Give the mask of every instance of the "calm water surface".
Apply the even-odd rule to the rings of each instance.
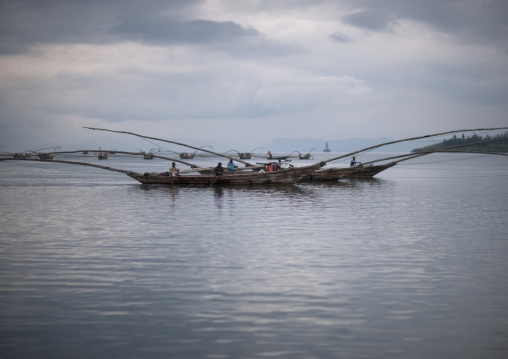
[[[508,157],[443,153],[405,162],[378,175],[374,180],[344,180],[329,184],[299,184],[290,186],[227,188],[178,188],[140,185],[123,174],[62,164],[0,162],[0,358],[507,358],[508,349]],[[146,161],[112,156],[108,161],[88,160],[99,164],[142,171],[166,171],[168,164],[161,160]]]

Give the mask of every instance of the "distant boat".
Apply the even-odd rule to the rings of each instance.
[[[55,153],[38,153],[39,158],[42,160],[51,160],[55,157]]]
[[[106,152],[103,153],[100,147],[99,146],[100,151],[97,155],[96,153],[98,159],[101,160],[107,160],[108,158],[108,153]]]
[[[204,148],[204,147],[208,147],[212,148],[211,146],[207,145],[203,146],[199,147],[201,148],[196,148],[196,151],[195,149],[194,153],[183,152],[179,154],[181,160],[182,159],[194,159],[194,155],[195,156],[197,151]],[[210,151],[205,151],[208,152]]]
[[[14,159],[25,159],[30,157],[32,155],[28,153],[14,153],[13,156]]]
[[[141,149],[141,154],[143,154],[143,158],[146,160],[151,160],[155,157],[154,152],[156,149],[157,148],[153,148],[147,153],[142,150]]]
[[[331,152],[331,151],[328,146],[328,143],[326,143],[325,148],[323,151],[324,152]]]

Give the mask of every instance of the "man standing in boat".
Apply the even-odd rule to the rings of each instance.
[[[224,171],[224,167],[223,169],[222,164],[220,161],[217,166],[214,169],[215,174],[216,178],[218,176],[222,176]]]

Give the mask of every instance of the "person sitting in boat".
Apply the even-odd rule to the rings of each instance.
[[[360,165],[362,163],[360,162],[356,162],[354,155],[350,163],[350,165],[351,167],[356,165]]]
[[[233,159],[229,159],[231,160],[229,161],[227,167],[228,171],[233,171],[237,168],[239,167],[237,165],[233,163]]]
[[[179,175],[179,171],[176,167],[176,166],[175,162],[172,162],[172,165],[169,170],[169,175],[172,176],[177,176]]]
[[[223,169],[222,164],[220,161],[217,166],[214,168],[215,176],[222,176],[224,171],[224,167]]]

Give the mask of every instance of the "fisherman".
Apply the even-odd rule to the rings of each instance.
[[[172,176],[177,176],[179,171],[176,167],[176,166],[175,162],[172,162],[172,165],[169,170],[169,175]]]
[[[351,168],[352,167],[358,164],[358,165],[362,163],[360,162],[356,162],[354,155],[350,163]]]
[[[228,161],[227,170],[229,171],[233,171],[237,168],[239,167],[237,165],[233,163],[233,159],[230,159],[229,163]]]
[[[223,169],[222,164],[220,161],[217,166],[214,169],[215,174],[216,178],[218,176],[222,176],[224,171],[224,167]]]
[[[272,159],[272,155],[271,151],[268,151],[267,157],[270,159]]]

